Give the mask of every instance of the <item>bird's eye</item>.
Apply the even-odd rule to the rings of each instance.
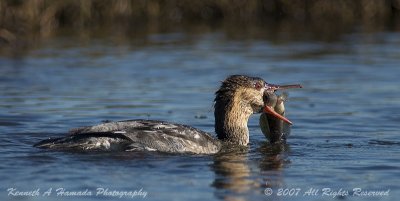
[[[260,82],[256,82],[254,85],[254,88],[258,90],[260,90],[262,88],[262,84]]]

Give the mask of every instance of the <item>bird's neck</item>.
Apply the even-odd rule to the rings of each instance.
[[[216,102],[215,109],[215,130],[217,134],[218,139],[241,145],[247,145],[249,142],[249,133],[247,125],[249,118],[253,112],[252,108],[248,107],[246,103],[241,102],[241,100],[234,98],[224,102]]]

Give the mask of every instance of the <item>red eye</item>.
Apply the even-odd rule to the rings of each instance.
[[[261,83],[257,82],[256,82],[254,86],[256,88],[254,89],[260,90],[262,87]]]

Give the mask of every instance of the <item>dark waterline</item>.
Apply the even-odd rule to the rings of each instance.
[[[109,40],[94,40],[84,44],[73,43],[77,39],[70,37],[57,37],[42,44],[19,59],[0,57],[0,153],[1,160],[0,171],[1,200],[16,200],[22,197],[7,196],[7,188],[16,188],[22,191],[39,189],[42,193],[50,188],[64,188],[70,191],[82,191],[89,189],[95,193],[97,188],[107,188],[121,191],[144,190],[148,192],[146,199],[155,200],[218,200],[231,199],[254,200],[333,200],[338,198],[315,196],[277,196],[278,188],[300,188],[301,195],[311,188],[319,189],[330,188],[337,191],[341,188],[351,192],[354,187],[369,190],[390,190],[390,196],[372,197],[343,197],[352,200],[394,200],[399,196],[398,171],[400,164],[399,159],[400,83],[398,79],[400,58],[400,34],[391,32],[344,35],[341,40],[333,43],[313,41],[295,41],[284,43],[275,43],[264,40],[228,40],[223,34],[215,33],[197,35],[186,42],[175,42],[190,36],[181,33],[152,35],[148,37],[149,44],[138,46],[131,44],[114,46]],[[258,115],[254,115],[249,124],[251,145],[246,149],[235,149],[213,156],[174,155],[154,153],[70,153],[41,150],[31,147],[35,142],[48,137],[61,135],[70,128],[98,123],[105,120],[121,120],[139,118],[164,120],[191,125],[213,134],[213,94],[223,79],[230,74],[245,74],[259,76],[272,83],[280,84],[301,83],[305,89],[290,92],[290,99],[286,106],[288,116],[294,123],[287,146],[270,146],[258,127]],[[29,200],[77,199],[53,196],[47,197],[23,197]],[[264,190],[269,186],[276,193],[266,197]],[[84,199],[92,200],[109,197],[88,196]],[[120,200],[133,200],[129,196]]]

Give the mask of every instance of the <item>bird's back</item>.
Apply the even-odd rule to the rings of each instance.
[[[108,122],[97,125],[72,129],[67,137],[44,140],[35,145],[36,147],[57,149],[64,150],[121,150],[125,151],[144,150],[157,151],[173,153],[186,153],[209,154],[215,153],[219,151],[221,147],[220,142],[212,137],[207,133],[189,126],[178,124],[174,124],[162,121],[148,120],[126,120],[128,121]]]

